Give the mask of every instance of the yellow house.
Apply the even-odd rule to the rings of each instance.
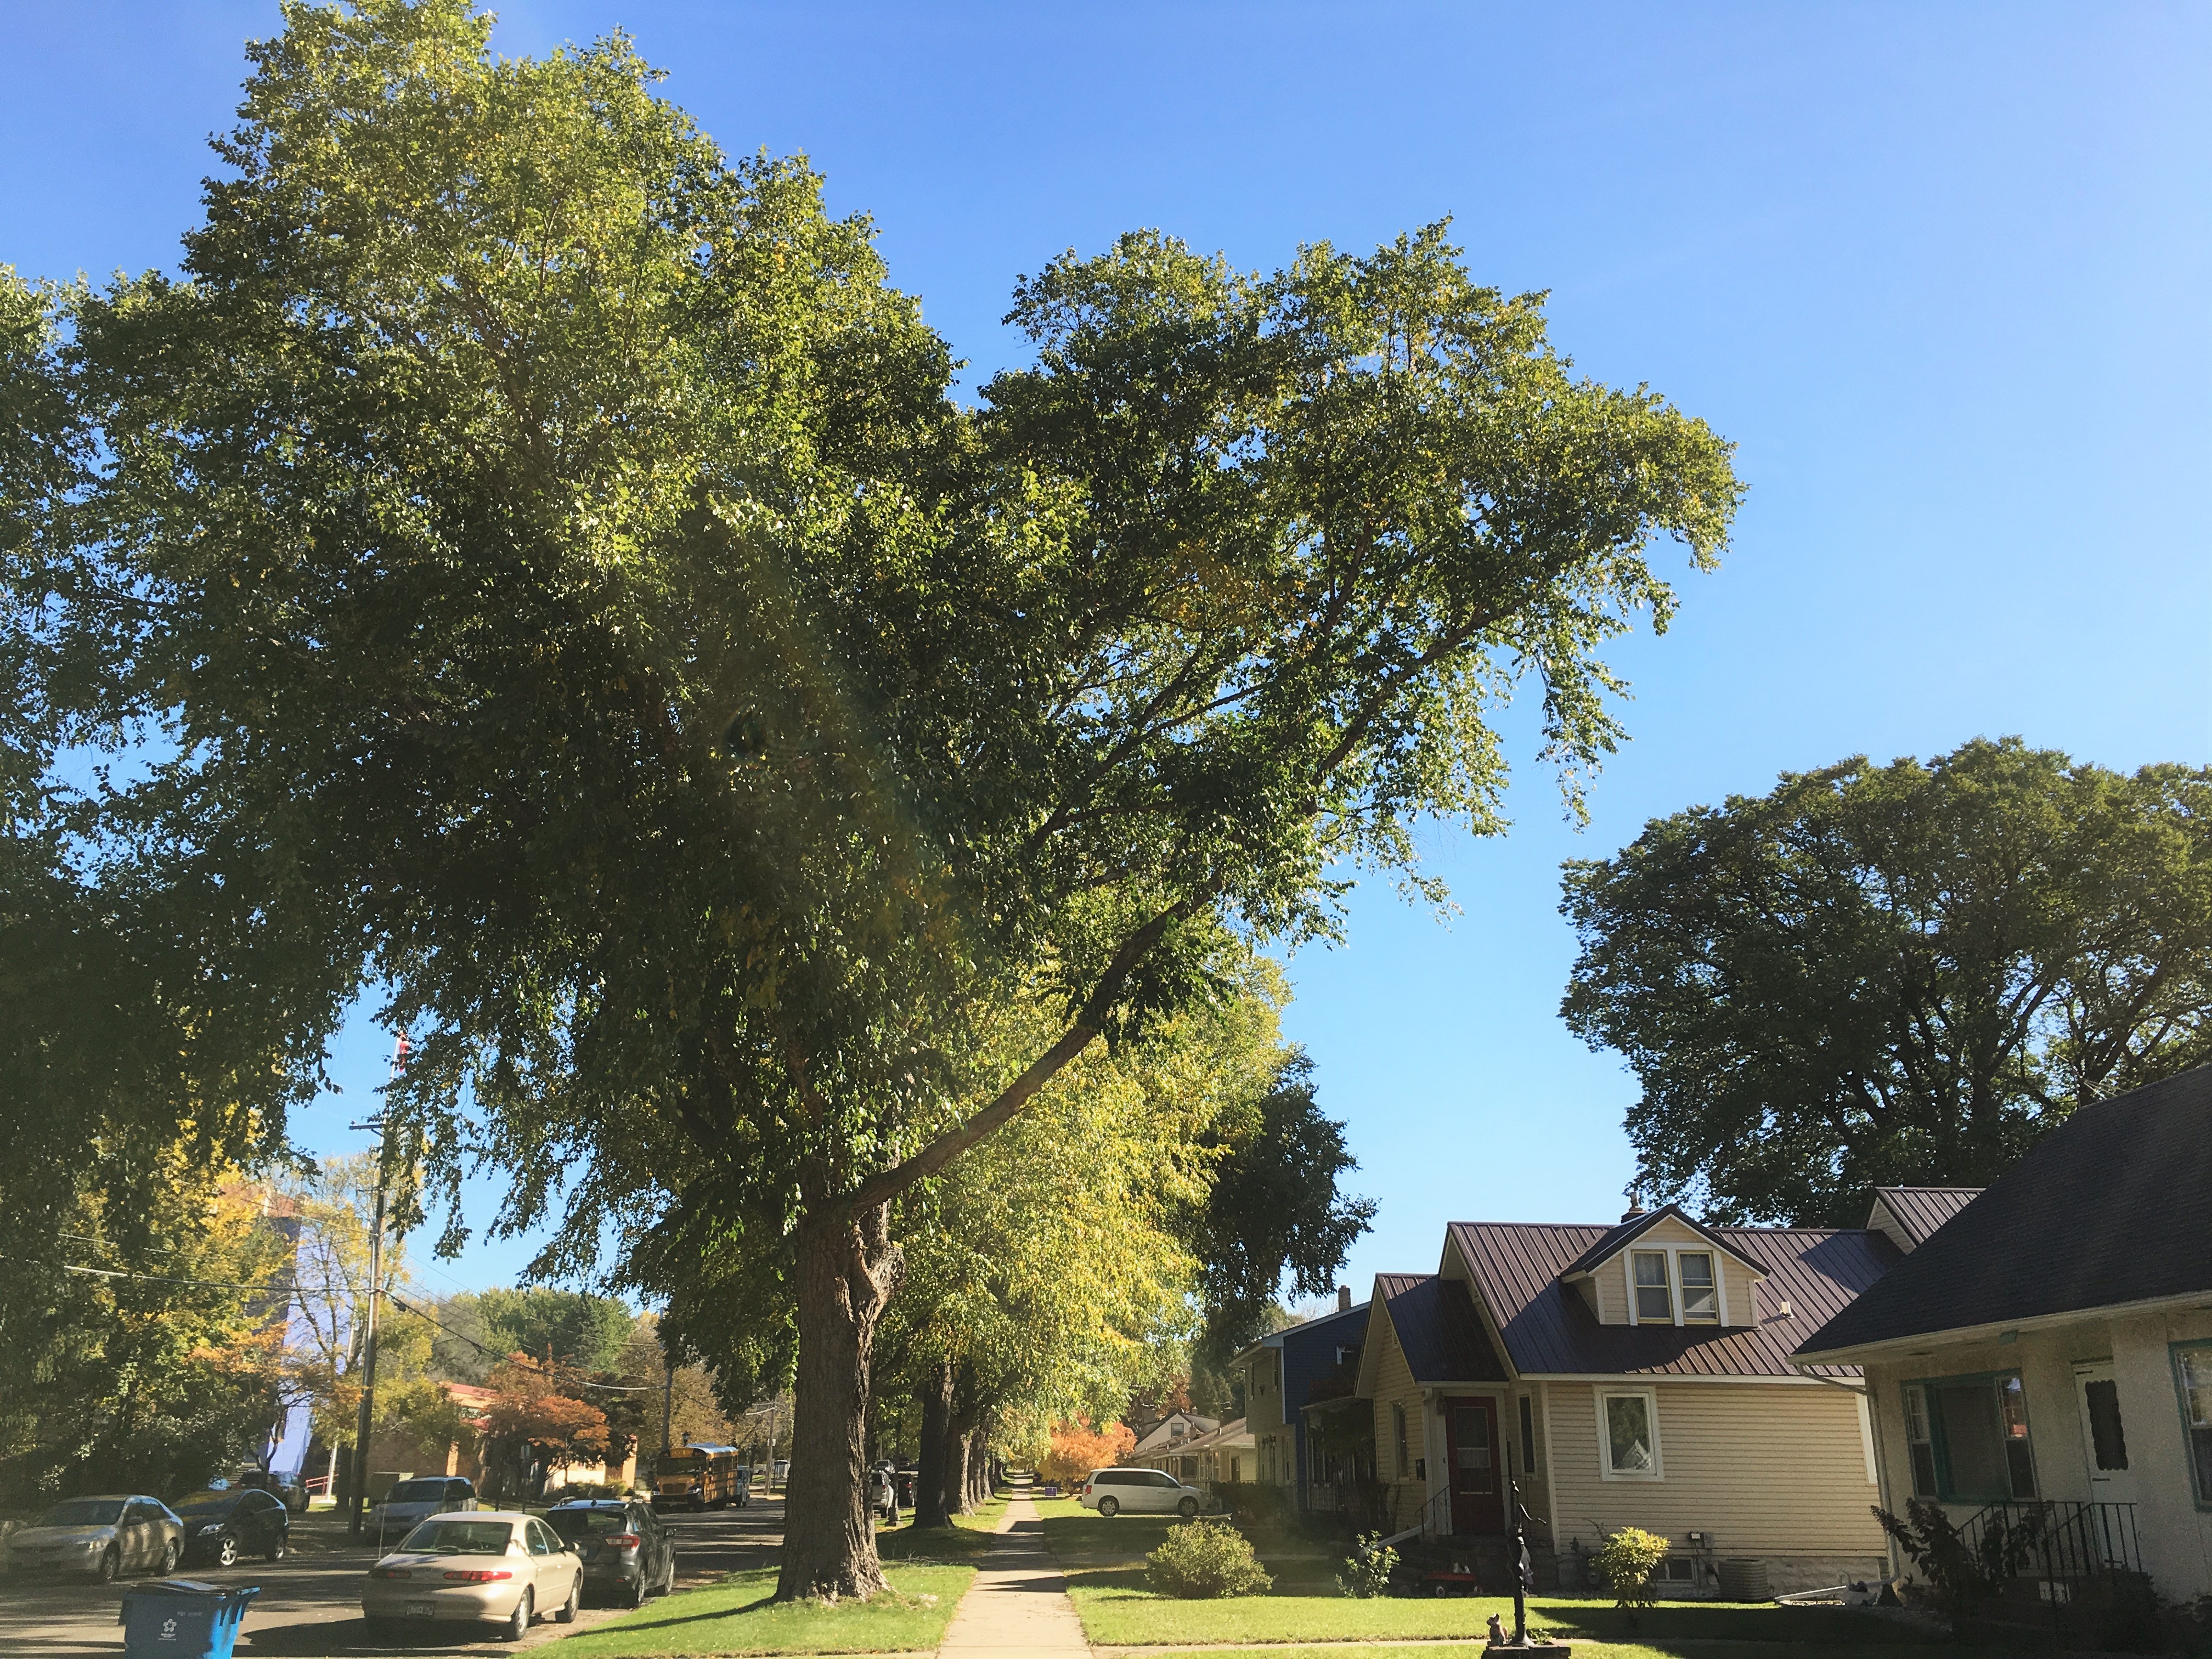
[[[1584,1588],[1587,1559],[1606,1532],[1632,1525],[1666,1537],[1676,1547],[1659,1573],[1664,1594],[1763,1595],[1881,1577],[1886,1541],[1870,1511],[1878,1494],[1875,1452],[1860,1376],[1852,1365],[1799,1367],[1791,1358],[1797,1346],[1903,1257],[1880,1230],[1783,1230],[1705,1226],[1672,1205],[1611,1225],[1453,1223],[1436,1274],[1377,1276],[1354,1391],[1372,1407],[1376,1470],[1395,1529],[1450,1541],[1486,1583],[1504,1583],[1507,1490],[1517,1493],[1535,1578],[1544,1587]]]

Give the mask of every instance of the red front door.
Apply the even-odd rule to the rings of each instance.
[[[1495,1402],[1488,1398],[1448,1400],[1443,1402],[1447,1430],[1453,1531],[1462,1534],[1498,1534],[1504,1531],[1500,1465],[1502,1455]]]

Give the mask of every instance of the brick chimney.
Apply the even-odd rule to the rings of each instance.
[[[1352,1305],[1351,1288],[1347,1285],[1340,1285],[1337,1290],[1337,1306],[1340,1312],[1349,1310]]]

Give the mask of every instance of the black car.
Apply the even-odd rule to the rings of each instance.
[[[272,1564],[283,1559],[288,1548],[290,1516],[281,1500],[271,1493],[251,1488],[231,1487],[196,1492],[171,1505],[183,1523],[185,1561],[201,1560],[228,1567],[245,1556],[258,1556]]]
[[[672,1590],[678,1571],[673,1534],[646,1503],[608,1498],[564,1503],[547,1510],[544,1519],[563,1541],[575,1547],[583,1559],[586,1591],[611,1593],[624,1605],[636,1607],[649,1595]]]
[[[296,1475],[254,1470],[242,1474],[235,1483],[239,1486],[262,1490],[276,1496],[289,1513],[303,1513],[309,1508],[308,1494],[302,1480]]]

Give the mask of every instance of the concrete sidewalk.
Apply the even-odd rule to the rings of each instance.
[[[1090,1650],[1056,1561],[1043,1544],[1041,1521],[1033,1503],[1027,1498],[1012,1498],[1000,1525],[1000,1541],[985,1559],[977,1577],[961,1601],[938,1652],[940,1659],[1013,1654],[1089,1656]]]

